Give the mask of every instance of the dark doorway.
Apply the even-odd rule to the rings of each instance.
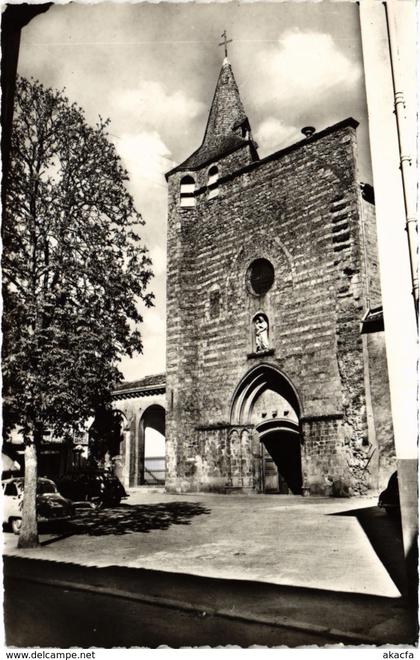
[[[275,431],[265,436],[262,442],[264,450],[264,492],[275,492],[283,494],[291,493],[297,495],[301,495],[302,481],[301,454],[300,437],[297,433],[285,430],[280,431]]]

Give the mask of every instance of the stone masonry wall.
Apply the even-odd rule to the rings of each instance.
[[[363,353],[359,324],[366,304],[366,285],[361,228],[360,195],[355,166],[356,138],[354,124],[342,122],[336,129],[271,158],[244,167],[241,152],[219,161],[219,195],[209,201],[205,187],[208,167],[193,173],[199,190],[194,209],[179,208],[179,182],[185,172],[172,174],[169,184],[167,344],[167,402],[168,488],[181,491],[221,486],[227,460],[225,441],[208,438],[202,446],[203,426],[222,425],[229,427],[232,396],[238,382],[250,368],[263,361],[277,365],[296,386],[305,416],[315,419],[304,431],[306,479],[315,492],[328,492],[325,473],[333,479],[345,479],[352,492],[362,492],[367,488],[362,470],[368,448]],[[246,272],[253,259],[265,257],[275,266],[275,283],[265,296],[257,297],[246,288]],[[259,310],[269,317],[272,355],[248,357],[253,351],[252,319]],[[327,415],[340,416],[340,424],[328,429],[328,451],[321,453],[315,439],[324,433],[325,422],[315,418]],[[208,469],[190,470],[199,455]],[[246,460],[253,462],[251,445]]]
[[[381,304],[381,295],[378,251],[377,242],[376,221],[375,208],[374,204],[362,199],[363,226],[365,239],[366,255],[366,260],[368,276],[368,292],[370,307],[373,308]]]
[[[247,491],[255,490],[259,477],[254,471],[259,469],[259,441],[253,432],[251,427],[233,428],[225,427],[207,427],[198,428],[195,435],[196,443],[194,450],[194,455],[187,458],[184,472],[185,476],[191,480],[190,489],[204,490],[228,493],[236,490]],[[258,453],[255,457],[254,451]]]
[[[376,487],[380,490],[384,489],[393,471],[397,469],[394,440],[394,436],[391,412],[391,406],[384,331],[367,335],[367,342],[369,358],[370,382],[371,395],[374,418],[378,455],[376,459],[378,463],[378,471]]]
[[[345,444],[343,440],[343,414],[326,416],[308,417],[302,420],[303,445],[302,466],[304,484],[310,487],[312,494],[337,494],[341,484],[348,484],[348,464],[346,458]]]
[[[376,453],[371,459],[377,469],[371,484],[372,487],[380,490],[384,489],[392,472],[396,469],[396,461],[387,363],[384,331],[366,334],[366,347],[369,376],[370,399],[375,435],[375,447]],[[363,226],[365,241],[368,287],[367,295],[370,309],[376,308],[382,304],[381,291],[375,209],[374,204],[365,199],[362,199]]]

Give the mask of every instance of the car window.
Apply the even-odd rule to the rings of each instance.
[[[4,492],[5,496],[15,496],[17,495],[17,491],[15,483],[11,482],[7,484],[6,485],[5,490]]]
[[[38,481],[37,488],[37,494],[41,495],[46,494],[56,493],[57,491],[54,483],[49,481]]]

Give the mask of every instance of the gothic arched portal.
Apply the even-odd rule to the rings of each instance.
[[[231,425],[249,425],[254,427],[260,440],[261,460],[260,489],[266,492],[301,494],[302,482],[300,420],[302,410],[298,394],[292,383],[282,371],[270,364],[260,364],[247,372],[238,385],[233,395],[231,407]]]

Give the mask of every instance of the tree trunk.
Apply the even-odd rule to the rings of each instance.
[[[18,548],[29,548],[39,546],[36,507],[37,473],[37,456],[35,443],[33,439],[26,441],[25,448],[25,478],[22,517],[22,524],[18,541]]]

